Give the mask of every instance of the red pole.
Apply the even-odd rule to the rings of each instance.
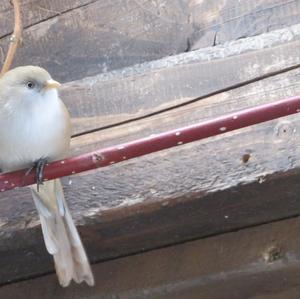
[[[247,109],[241,111],[189,126],[148,137],[85,154],[59,161],[53,162],[46,166],[44,170],[44,176],[46,180],[49,180],[97,168],[106,166],[165,149],[184,144],[231,131],[241,128],[300,112],[300,96],[294,97],[267,104],[262,105]],[[0,175],[0,192],[19,187],[35,183],[34,171],[25,177],[26,170],[22,170]]]

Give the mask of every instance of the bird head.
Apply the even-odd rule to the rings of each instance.
[[[21,66],[13,69],[9,71],[2,76],[0,80],[0,95],[8,101],[10,100],[17,101],[27,102],[38,101],[42,101],[45,99],[50,98],[54,96],[57,97],[57,89],[60,85],[60,83],[52,79],[49,73],[45,69],[35,66]]]

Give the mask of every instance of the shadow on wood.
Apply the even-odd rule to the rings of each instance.
[[[113,298],[136,299],[180,299],[184,298],[195,299],[238,299],[242,298],[277,299],[298,299],[300,289],[300,241],[299,236],[300,222],[298,218],[256,227],[205,239],[191,242],[132,256],[97,264],[92,267],[96,278],[96,285],[93,289],[83,285],[72,285],[68,288],[64,289],[59,286],[55,275],[48,275],[39,278],[12,284],[0,288],[0,297],[10,299],[23,298],[24,294],[31,298],[45,298],[69,299],[93,298],[104,299]]]

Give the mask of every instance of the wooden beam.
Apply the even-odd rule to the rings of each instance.
[[[14,66],[32,64],[44,67],[58,80],[64,82],[89,76],[130,65],[156,59],[173,54],[184,52],[187,46],[187,36],[191,29],[191,25],[188,21],[188,6],[180,0],[166,0],[163,5],[158,5],[154,2],[145,2],[127,0],[97,1],[93,0],[80,5],[78,9],[72,9],[69,3],[69,10],[62,14],[45,20],[24,30],[23,35],[23,47],[19,49]],[[0,39],[0,46],[4,52],[9,42],[10,36]],[[56,1],[56,6],[62,7],[58,11],[66,9],[60,2]],[[23,9],[30,9],[30,5]],[[76,3],[71,6],[76,7]],[[40,5],[45,6],[45,3]]]
[[[300,210],[298,195],[300,191],[298,168],[300,164],[299,141],[300,121],[297,115],[248,128],[205,141],[176,148],[88,174],[77,176],[64,180],[65,191],[72,213],[78,224],[90,257],[94,261],[103,260],[166,245],[278,219],[298,215]],[[125,126],[74,139],[74,149],[87,149],[98,143],[103,146],[107,143],[154,133],[160,129],[174,126],[236,109],[300,92],[299,77],[299,69],[236,89],[170,112],[137,122],[134,127],[130,124]],[[45,273],[52,269],[52,262],[44,247],[34,207],[29,193],[24,188],[16,191],[1,193],[0,210],[1,229],[0,256],[0,283]]]
[[[22,48],[18,52],[15,65],[36,64],[47,68],[57,79],[65,82],[139,63],[155,59],[217,44],[282,28],[299,22],[298,15],[300,8],[297,0],[262,0],[249,2],[229,0],[223,1],[213,0],[195,1],[169,0],[159,3],[151,1],[117,0],[98,1],[94,0],[81,0],[67,1],[21,0],[23,19],[25,28]],[[12,31],[13,11],[8,1],[2,1],[0,8],[0,64],[9,41],[9,36]]]
[[[88,134],[78,137],[72,139],[72,154],[83,153],[103,147],[110,146],[165,131],[175,129],[179,127],[190,125],[200,121],[204,121],[219,116],[231,113],[257,105],[271,102],[279,100],[285,97],[300,94],[300,90],[298,80],[300,70],[297,69],[269,78],[258,81],[251,84],[206,98],[175,109],[147,117],[133,122]],[[275,126],[281,127],[284,121],[280,120],[273,121],[256,127],[261,129],[262,134],[266,134],[266,127],[271,133]],[[252,133],[254,128],[249,128],[240,131],[234,132],[234,135],[241,136],[246,132]],[[297,121],[298,117],[288,117],[287,126],[294,126],[291,122]],[[224,139],[231,134],[227,134],[223,137]],[[210,143],[208,139],[204,143]],[[144,105],[148,105],[147,101]]]
[[[73,215],[78,224],[89,254],[93,261],[103,260],[223,232],[299,214],[299,175],[297,169],[300,163],[299,156],[299,142],[300,123],[297,116],[293,116],[243,130],[212,139],[146,157],[98,171],[63,180],[66,194]],[[299,78],[299,68],[294,70],[218,94],[175,109],[130,123],[73,139],[72,153],[77,153],[126,141],[185,125],[258,104],[264,103],[300,93]],[[46,273],[52,270],[52,262],[44,247],[37,217],[28,189],[22,189],[1,194],[0,207],[0,284]],[[271,43],[274,49],[267,51],[268,55],[259,56],[259,49],[255,52],[258,58],[248,64],[240,65],[240,56],[229,57],[226,65],[233,70],[240,66],[240,72],[245,74],[253,69],[278,70],[284,65],[295,64],[299,58],[289,46],[295,46],[298,26],[284,32],[297,32],[290,35],[292,42],[285,47]],[[195,74],[193,70],[193,59],[185,67],[187,76],[192,79]],[[189,98],[188,89],[178,90],[179,98]],[[137,80],[142,74],[134,73],[130,80]],[[255,59],[254,51],[242,55]],[[146,99],[139,104],[141,110],[143,102],[146,110],[149,103]],[[116,95],[126,93],[128,89],[122,90],[115,90]],[[135,108],[124,105],[125,113]],[[282,57],[277,64],[270,57]],[[114,107],[120,103],[111,101],[108,106]],[[220,58],[215,61],[207,62],[206,66],[219,62]],[[144,77],[155,75],[149,71],[144,73]],[[169,98],[162,92],[164,99]],[[163,105],[156,96],[158,103]],[[181,73],[178,67],[177,74]]]
[[[294,50],[300,48],[300,24],[288,28],[259,36],[233,42],[225,46],[213,47],[171,57],[106,74],[102,74],[82,80],[65,84],[61,92],[62,97],[67,105],[73,118],[74,133],[80,133],[97,128],[107,126],[152,114],[165,109],[170,109],[175,106],[183,104],[194,98],[216,93],[234,86],[242,85],[246,82],[258,80],[263,77],[293,66],[300,64],[299,54]]]
[[[96,0],[80,0],[64,1],[54,0],[50,1],[36,0],[22,0],[20,1],[22,8],[22,19],[24,27],[27,28],[43,22],[49,19],[60,15],[73,10],[78,9],[87,5],[95,1]],[[13,7],[10,1],[2,1],[0,8],[0,39],[12,33],[13,25],[13,20],[14,16]]]
[[[81,299],[100,298],[98,299],[116,298],[145,299],[149,298],[172,299],[192,298],[212,299],[238,299],[242,298],[279,299],[298,299],[300,289],[299,283],[300,275],[300,240],[299,235],[300,225],[299,218],[296,218],[234,232],[148,252],[136,255],[96,264],[93,267],[96,281],[96,285],[93,289],[83,285],[72,285],[65,289],[61,288],[54,274],[7,285],[0,288],[0,297],[10,299],[24,298],[24,294],[31,298]]]
[[[224,43],[228,41],[235,40],[268,32],[295,24],[299,22],[300,3],[296,0],[289,0],[291,1],[281,0],[277,1],[271,0],[244,1],[226,0],[221,1],[217,0],[204,1],[194,0],[190,0],[190,19],[193,25],[193,31],[189,41],[191,49],[196,49]]]

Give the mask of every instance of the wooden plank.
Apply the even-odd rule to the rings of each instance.
[[[182,107],[161,113],[130,123],[84,135],[72,139],[72,155],[74,155],[126,142],[151,135],[189,125],[223,115],[231,113],[257,105],[271,102],[295,95],[300,93],[299,82],[300,68],[250,84],[243,87],[218,94],[189,104]],[[270,135],[275,129],[278,130],[286,123],[283,121],[275,120],[255,127],[261,128],[264,135],[266,129],[270,131]],[[200,143],[210,143],[210,140],[226,139],[227,136],[237,136],[237,142],[241,142],[241,136],[240,132],[252,132],[253,128],[246,128],[239,131],[233,132],[226,135],[202,141]],[[297,126],[298,115],[288,117],[282,119],[287,119],[287,127]],[[185,146],[193,148],[194,144]]]
[[[22,7],[23,21],[25,29],[23,50],[18,51],[16,64],[39,64],[47,68],[60,80],[67,81],[110,70],[195,49],[209,46],[285,27],[298,22],[299,1],[295,0],[241,1],[225,0],[227,1],[193,0],[188,1],[170,0],[161,2],[128,0],[124,1],[113,0],[107,1],[85,0],[67,1],[21,0]],[[13,26],[13,11],[9,1],[2,1],[0,8],[0,38],[6,37],[0,44],[0,63],[4,58],[4,54]]]
[[[30,280],[7,285],[0,288],[0,297],[10,299],[23,298],[25,293],[30,298],[55,298],[59,299],[94,298],[105,299],[109,298],[144,299],[148,298],[167,299],[199,299],[238,299],[242,298],[277,299],[295,299],[299,297],[300,261],[300,240],[299,235],[300,225],[299,218],[296,218],[225,234],[136,255],[93,265],[96,281],[96,285],[93,289],[83,285],[72,285],[64,290],[58,285],[57,278],[53,274]]]
[[[222,43],[228,41],[259,34],[282,28],[298,23],[299,1],[295,0],[284,1],[282,0],[264,0],[243,2],[239,2],[231,0],[222,1],[212,0],[188,0],[188,9],[190,14],[189,21],[193,26],[191,42],[200,37],[198,41],[202,47],[212,46],[214,42],[214,36],[217,31],[218,34],[217,43]],[[88,0],[62,1],[54,0],[50,1],[38,0],[21,0],[22,10],[22,16],[24,27],[27,28],[69,11],[80,8],[96,1],[94,0]],[[0,38],[11,33],[13,25],[13,8],[9,1],[2,1],[0,8]],[[148,3],[142,1],[137,3],[146,11],[151,11],[151,7],[147,7]],[[105,0],[107,4],[111,4],[111,11],[113,7],[117,2]],[[164,6],[172,6],[172,2],[163,3]],[[102,18],[102,11],[98,11],[99,18]],[[114,8],[119,10],[119,7]]]
[[[23,64],[39,64],[47,68],[60,80],[67,81],[134,64],[220,43],[258,34],[285,27],[300,22],[298,17],[300,9],[298,0],[236,1],[232,0],[220,1],[216,0],[164,1],[108,0],[104,1],[88,0],[64,1],[54,0],[50,1],[40,0],[21,0],[22,7],[23,21],[25,27],[24,44],[23,48],[18,51],[16,65]],[[13,27],[13,11],[9,1],[2,1],[0,8],[0,38],[7,36],[0,44],[0,62],[2,62],[8,39]]]
[[[22,11],[22,19],[23,27],[26,28],[44,21],[72,10],[77,9],[95,1],[96,0],[66,0],[62,1],[56,0],[47,1],[43,0],[20,0],[21,7]],[[2,1],[0,7],[0,38],[12,33],[13,29],[14,15],[13,7],[10,1]]]
[[[215,0],[210,1],[194,0],[189,0],[190,10],[190,20],[193,25],[193,32],[190,37],[189,43],[192,50],[224,43],[228,41],[235,40],[246,37],[257,35],[277,29],[286,27],[299,22],[300,1],[296,0],[268,0],[246,1],[225,0],[221,1]]]
[[[298,214],[297,200],[299,176],[294,171],[299,165],[299,139],[297,135],[299,124],[296,117],[245,130],[228,136],[162,153],[64,181],[67,195],[74,215],[79,224],[92,259],[97,261],[191,239]],[[143,109],[154,112],[156,107],[164,108],[188,100],[207,84],[206,92],[212,92],[233,82],[237,84],[243,80],[299,63],[298,27],[281,31],[283,39],[265,44],[262,57],[258,45],[254,46],[255,52],[249,52],[251,47],[241,49],[244,41],[234,42],[236,54],[243,52],[243,56],[234,57],[232,52],[226,54],[225,46],[210,50],[198,65],[193,54],[164,60],[164,64],[151,63],[145,68],[134,68],[135,72],[132,77],[129,69],[124,71],[124,80],[118,89],[116,84],[117,78],[122,78],[122,72],[105,75],[97,88],[103,87],[113,75],[115,81],[106,91],[108,95],[129,94],[128,81],[133,86],[136,79],[139,83],[134,92],[144,86],[145,101],[128,102],[126,97],[103,104],[106,123],[97,122],[96,126],[131,118],[139,114]],[[292,72],[207,99],[169,113],[163,114],[128,125],[75,139],[73,144],[73,154],[99,146],[103,146],[123,141],[221,114],[266,101],[299,93],[299,71]],[[0,283],[46,273],[52,269],[51,260],[44,248],[34,207],[27,191],[22,190],[1,194],[0,273]],[[82,123],[87,121],[86,115],[90,117],[87,105],[94,108],[94,101],[80,101],[76,109],[81,112]],[[154,105],[148,108],[147,91],[156,90],[155,82],[161,82],[156,95],[149,97],[154,100]],[[177,70],[162,77],[158,75],[169,62]],[[82,90],[82,81],[72,86],[87,97],[94,89]],[[248,163],[242,163],[244,153],[251,156]],[[229,56],[220,67],[221,55]],[[220,54],[213,63],[209,61],[216,53]],[[212,75],[205,68],[213,64]],[[93,86],[95,77],[85,82]],[[199,86],[199,78],[206,83]],[[287,171],[285,175],[273,175]],[[226,78],[233,72],[235,77]],[[186,86],[191,82],[192,89]],[[163,89],[163,83],[169,88]],[[240,72],[233,71],[240,67]],[[158,95],[162,93],[162,101]]]
[[[300,24],[285,29],[255,37],[233,42],[226,46],[213,47],[171,57],[110,73],[100,75],[66,84],[62,90],[61,94],[73,117],[74,133],[78,133],[140,117],[184,103],[194,98],[218,91],[272,73],[296,65],[300,65],[299,51],[295,50],[300,48]]]
[[[188,7],[180,0],[167,0],[162,3],[154,1],[112,0],[110,1],[93,1],[88,5],[83,5],[78,9],[73,9],[65,13],[36,24],[24,30],[23,38],[24,44],[19,50],[14,62],[14,66],[30,64],[39,65],[49,70],[54,77],[63,82],[77,79],[133,64],[160,58],[169,55],[184,52],[187,46],[187,40],[186,36],[192,27],[188,21]],[[0,47],[5,51],[9,42],[9,36],[0,39]]]
[[[298,168],[300,164],[299,142],[300,122],[298,114],[286,118],[255,126],[204,141],[190,144],[90,173],[80,175],[64,180],[65,191],[72,213],[78,224],[90,256],[93,261],[103,260],[200,237],[206,236],[299,214],[300,203],[297,198],[300,191]],[[86,150],[98,143],[102,146],[157,132],[157,130],[174,127],[242,108],[296,94],[300,92],[299,76],[300,69],[274,77],[197,102],[190,106],[140,121],[135,124],[112,129],[74,139],[74,153],[78,148]],[[1,230],[0,235],[0,283],[44,273],[52,269],[51,259],[45,251],[34,207],[28,192],[23,189],[1,194],[0,209]],[[243,159],[244,155],[249,155],[249,160]]]
[[[81,228],[93,260],[101,260],[201,236],[294,215],[296,206],[295,199],[298,189],[297,176],[292,172],[298,165],[298,122],[296,117],[287,119],[287,122],[277,121],[222,137],[172,150],[140,159],[90,174],[76,177],[64,181],[67,197],[70,201],[72,211]],[[73,154],[91,149],[97,146],[104,146],[144,136],[257,104],[299,93],[299,70],[294,71],[205,99],[179,109],[131,124],[74,139],[73,144]],[[0,210],[1,232],[0,250],[2,255],[0,278],[1,283],[47,272],[52,266],[50,257],[46,253],[42,242],[35,210],[28,192],[22,190],[1,194]],[[241,70],[244,75],[261,68],[266,71],[272,71],[300,62],[295,48],[299,27],[295,26],[285,31],[281,31],[287,40],[267,43],[269,39],[265,39],[265,54],[254,60],[259,51],[246,53],[250,58]],[[241,57],[233,54],[239,53],[244,41],[235,43],[236,52],[230,52],[227,63],[223,65],[223,80],[229,74],[224,72],[227,66],[236,69]],[[257,181],[264,182],[265,175],[288,171],[286,181],[273,176],[269,177],[272,188],[263,184],[264,189],[259,189]],[[142,105],[137,103],[122,106],[135,114],[135,105],[142,109]],[[193,69],[193,55],[189,60],[183,60],[186,68]],[[234,205],[238,218],[226,218]],[[261,207],[262,213],[253,216],[252,210],[257,206]],[[107,106],[117,109],[120,102],[110,101]],[[251,155],[249,163],[242,163],[244,153]],[[177,91],[181,98],[189,97],[188,88],[181,93]],[[278,197],[274,199],[272,187],[275,181]],[[265,200],[260,203],[255,189],[261,190],[260,196]],[[215,215],[220,220],[212,223],[211,215]],[[126,90],[115,90],[115,94],[124,94]],[[130,80],[144,76],[137,73]],[[246,184],[249,189],[244,189],[238,184]],[[287,45],[279,45],[285,41],[292,41]],[[241,201],[240,196],[247,198],[247,202]],[[219,48],[219,54],[224,53],[225,49]],[[273,52],[266,48],[274,46]],[[204,217],[200,222],[198,213]],[[234,197],[233,201],[229,203],[228,198]],[[275,54],[279,60],[272,60]],[[222,60],[217,55],[218,59],[213,64]],[[286,202],[281,202],[283,198],[288,198]],[[206,67],[209,61],[206,55]],[[191,211],[196,212],[192,218]],[[158,70],[163,69],[160,63]],[[8,259],[15,263],[7,263]],[[162,94],[168,100],[168,95]]]

